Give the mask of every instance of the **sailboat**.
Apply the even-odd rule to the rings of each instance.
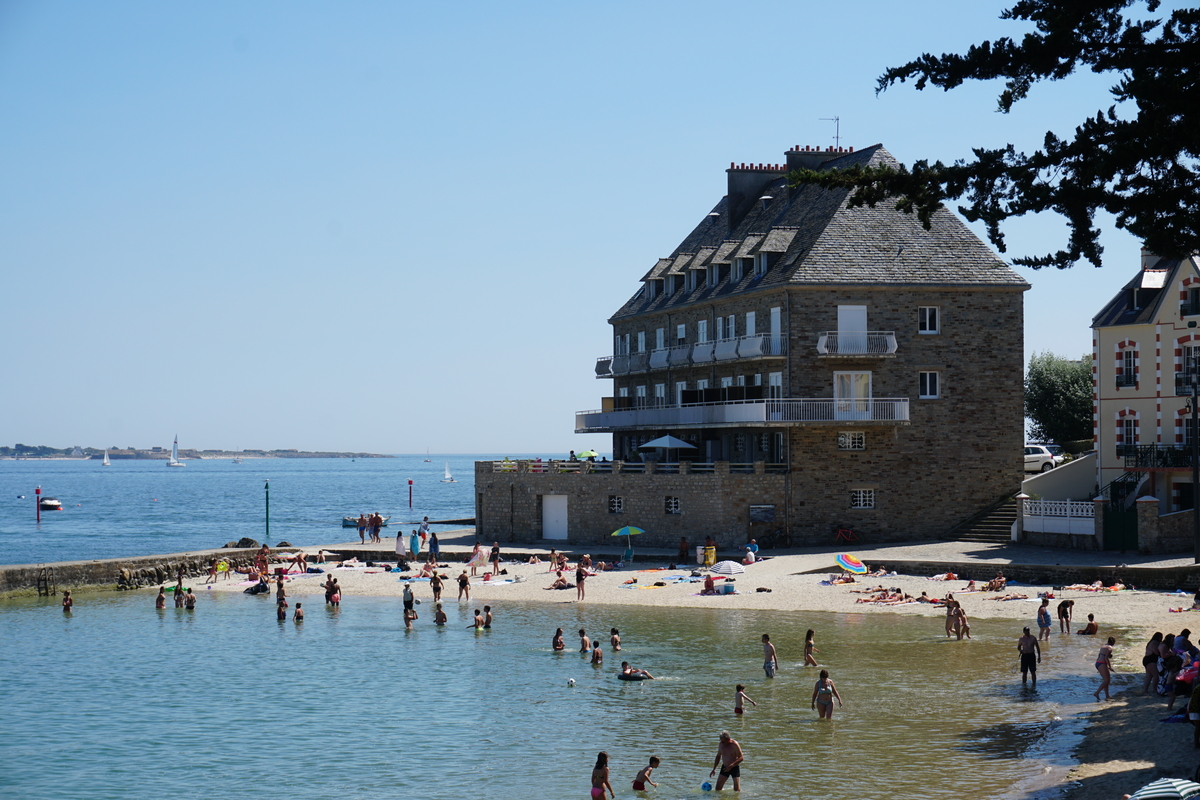
[[[167,467],[182,467],[186,466],[183,462],[179,461],[178,454],[178,437],[176,436],[172,448],[171,456],[167,463]]]
[[[110,466],[111,464],[110,462],[107,447],[104,453],[103,461],[102,462],[102,466]]]
[[[429,450],[427,447],[427,456],[424,460],[425,463],[429,463],[432,461],[429,457]]]
[[[444,477],[441,482],[449,483],[458,482],[453,477],[449,469],[448,460],[445,464]]]

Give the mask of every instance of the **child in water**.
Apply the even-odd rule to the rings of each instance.
[[[736,687],[736,691],[734,713],[737,715],[744,715],[744,703],[748,701],[757,708],[757,703],[750,698],[745,693],[745,686],[739,683]]]
[[[661,762],[657,756],[651,756],[649,760],[649,764],[641,770],[633,780],[633,790],[638,791],[645,791],[647,783],[657,788],[658,784],[652,781],[650,777],[653,770],[659,766]]]

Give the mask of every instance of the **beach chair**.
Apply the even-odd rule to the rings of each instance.
[[[622,561],[626,564],[631,564],[634,559],[634,549],[630,546],[625,549]]]

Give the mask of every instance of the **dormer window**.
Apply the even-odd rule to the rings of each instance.
[[[757,276],[765,275],[769,267],[769,253],[761,253],[754,254],[753,263],[754,274]]]
[[[690,270],[687,272],[686,287],[689,292],[695,291],[698,286],[698,270]]]
[[[676,275],[670,275],[666,277],[666,293],[670,295],[674,294],[679,288]]]
[[[714,264],[708,266],[707,271],[707,286],[710,288],[716,287],[720,279],[720,270],[718,265]]]
[[[653,299],[657,296],[656,281],[652,280],[645,281],[646,293],[646,299]]]
[[[732,280],[736,282],[741,280],[744,277],[745,271],[744,259],[735,259],[732,268]]]

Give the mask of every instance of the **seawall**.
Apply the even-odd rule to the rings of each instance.
[[[174,583],[182,565],[185,578],[206,578],[211,559],[218,557],[229,561],[232,566],[243,567],[252,564],[256,549],[221,548],[217,549],[184,553],[98,560],[0,566],[0,596],[37,594],[39,578],[44,568],[57,591],[83,589],[118,591]]]

